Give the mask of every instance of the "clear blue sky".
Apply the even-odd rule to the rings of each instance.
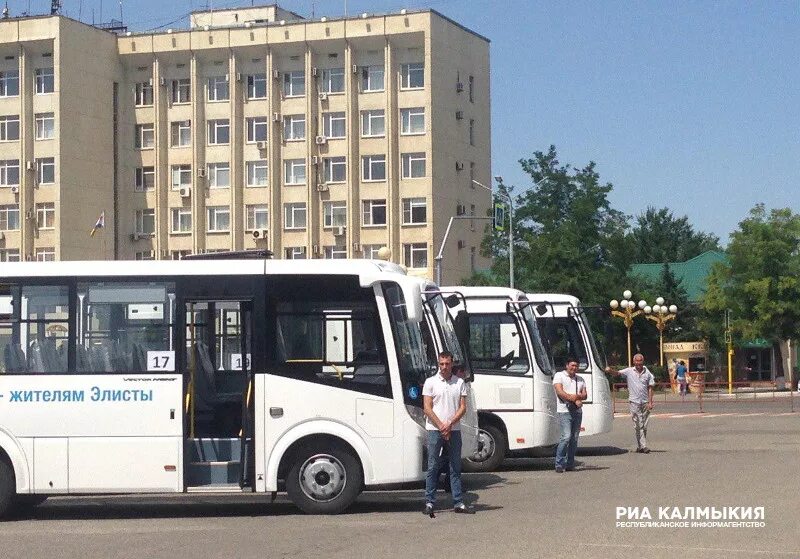
[[[530,183],[516,160],[555,143],[562,161],[579,167],[594,159],[602,179],[614,183],[611,200],[614,207],[634,216],[648,206],[669,207],[678,215],[687,215],[698,229],[718,234],[723,242],[755,203],[800,210],[800,5],[796,0],[745,1],[623,2],[619,1],[567,2],[464,0],[283,0],[279,5],[310,17],[313,4],[317,17],[342,15],[346,3],[349,13],[395,11],[401,8],[433,8],[491,39],[493,172],[519,188]],[[207,4],[205,0],[123,0],[124,20],[132,30],[140,31],[168,23]],[[65,14],[88,21],[99,20],[102,5],[104,21],[119,15],[119,0],[63,0]],[[49,9],[50,0],[7,0],[14,14],[27,9],[40,13]],[[251,4],[248,0],[216,0],[214,8]]]

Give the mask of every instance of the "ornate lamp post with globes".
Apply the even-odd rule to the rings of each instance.
[[[630,367],[632,363],[631,346],[631,328],[633,324],[633,319],[644,312],[645,307],[647,306],[645,300],[640,300],[638,304],[632,300],[632,292],[629,290],[624,290],[622,301],[610,300],[611,315],[622,318],[627,331],[627,348],[628,366]]]
[[[663,368],[664,363],[663,354],[663,332],[668,321],[674,319],[678,310],[676,305],[667,306],[663,297],[658,297],[655,304],[652,308],[648,306],[644,306],[645,317],[655,323],[659,333],[660,364]]]

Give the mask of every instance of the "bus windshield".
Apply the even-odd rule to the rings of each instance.
[[[575,316],[563,317],[548,317],[539,317],[538,321],[545,336],[550,349],[554,365],[559,371],[566,368],[567,357],[577,359],[581,370],[589,369],[589,361],[585,343],[581,333],[580,323]]]
[[[589,313],[585,307],[580,307],[576,318],[582,322],[587,338],[588,338],[591,351],[595,363],[604,371],[607,366],[607,362],[605,354],[601,348],[597,344],[593,332],[593,322],[590,318]]]
[[[437,364],[435,358],[431,360],[430,356],[435,354],[432,348],[428,347],[431,342],[424,339],[420,322],[409,321],[405,309],[405,300],[400,286],[396,284],[385,284],[383,289],[385,296],[395,343],[403,394],[405,403],[422,407],[422,387],[430,371],[436,370]]]
[[[521,310],[522,316],[528,328],[536,361],[543,373],[547,375],[552,375],[554,369],[551,357],[544,345],[537,321],[532,309],[532,305],[524,305]]]
[[[430,309],[440,333],[445,349],[453,354],[454,368],[463,370],[466,378],[471,378],[472,374],[471,368],[468,360],[460,343],[455,329],[455,325],[441,293],[428,295],[426,302]]]

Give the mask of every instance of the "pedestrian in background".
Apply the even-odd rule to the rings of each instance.
[[[682,359],[678,364],[676,368],[676,379],[679,384],[680,388],[680,395],[685,397],[687,386],[686,378],[687,372],[687,368],[684,361]]]

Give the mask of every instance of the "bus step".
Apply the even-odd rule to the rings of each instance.
[[[241,465],[239,461],[198,461],[189,463],[187,486],[193,487],[200,486],[216,486],[234,484],[238,486],[241,475]]]
[[[221,462],[238,461],[241,457],[241,440],[237,438],[196,438],[187,440],[187,454],[189,462]]]
[[[235,493],[252,492],[252,488],[241,488],[238,483],[236,484],[224,484],[201,486],[191,486],[186,488],[187,493]]]

